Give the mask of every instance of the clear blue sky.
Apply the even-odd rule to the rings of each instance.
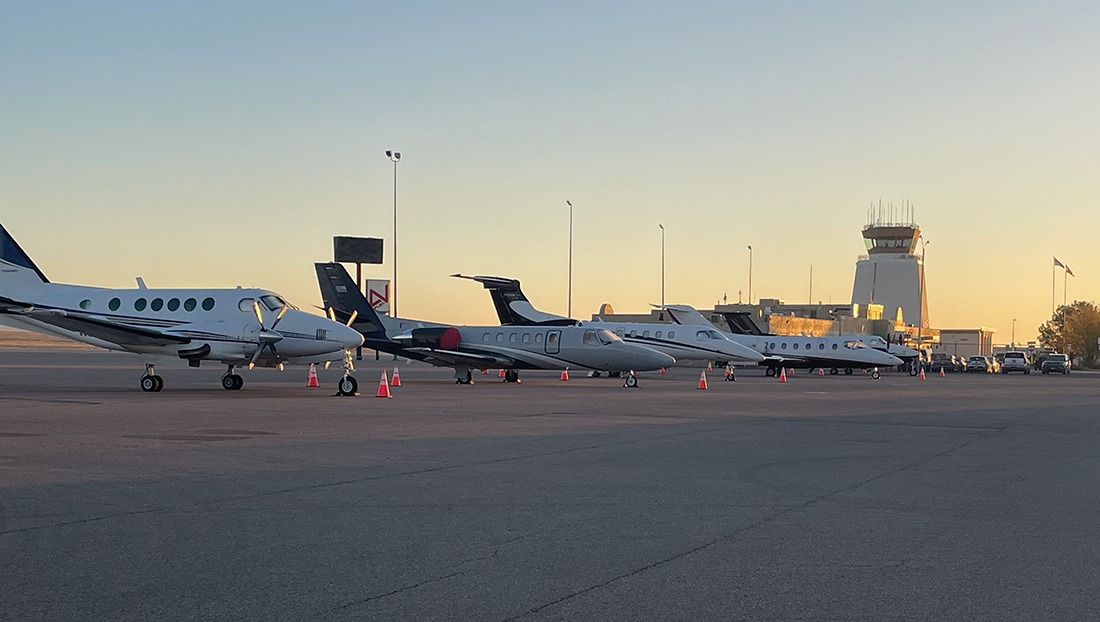
[[[399,306],[402,315],[452,322],[492,322],[491,304],[479,286],[445,277],[456,272],[517,276],[540,308],[565,311],[567,199],[575,203],[573,315],[586,316],[608,301],[621,311],[640,311],[660,298],[660,222],[667,228],[667,301],[707,306],[747,288],[747,243],[754,246],[754,293],[800,303],[807,298],[809,265],[814,267],[814,299],[848,302],[867,209],[872,201],[912,202],[928,240],[930,315],[936,327],[993,326],[1004,342],[1016,317],[1018,340],[1031,337],[1050,311],[1052,254],[1073,267],[1068,299],[1095,299],[1100,272],[1095,250],[1100,232],[1100,81],[1100,5],[1092,2],[999,2],[537,3],[501,2],[286,3],[280,2],[37,2],[0,4],[0,218],[54,281],[128,287],[139,273],[152,285],[260,285],[281,291],[302,306],[319,303],[311,262],[330,259],[332,235],[392,236],[392,168],[382,151],[400,149]],[[389,245],[385,265],[371,269],[377,278],[391,275]]]

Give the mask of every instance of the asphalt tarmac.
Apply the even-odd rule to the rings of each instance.
[[[642,374],[639,389],[622,389],[621,381],[527,373],[519,386],[478,375],[474,386],[452,385],[450,371],[403,364],[394,399],[375,399],[380,363],[362,361],[359,398],[333,397],[338,370],[321,371],[321,389],[306,388],[306,369],[244,371],[245,389],[228,393],[219,386],[220,368],[158,368],[167,385],[159,395],[139,391],[139,359],[101,351],[0,351],[0,619],[11,620],[913,620],[1100,619],[1096,588],[1100,583],[1100,374],[929,377],[924,381],[890,372],[877,382],[864,375],[819,377],[800,372],[783,385],[755,369],[728,383],[712,372],[708,391],[697,390],[698,370]]]

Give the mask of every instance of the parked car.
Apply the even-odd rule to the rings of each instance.
[[[1030,374],[1030,362],[1024,352],[1009,352],[1004,354],[1004,357],[1000,372],[1004,374],[1015,371],[1023,372],[1025,375]]]
[[[970,357],[967,362],[965,370],[968,373],[993,373],[993,365],[991,357],[976,355]]]
[[[1067,376],[1070,372],[1071,366],[1071,362],[1068,356],[1064,354],[1052,354],[1044,358],[1041,367],[1041,373],[1045,375],[1051,373],[1061,373]]]
[[[931,358],[930,369],[934,372],[939,372],[941,369],[946,372],[956,372],[963,371],[966,363],[954,355],[943,353],[934,353]]]

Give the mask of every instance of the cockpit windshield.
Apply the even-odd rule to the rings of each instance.
[[[887,348],[888,346],[887,342],[881,337],[875,336],[867,339],[866,343],[870,346],[876,348]]]
[[[288,303],[279,296],[274,294],[268,294],[260,297],[260,299],[267,309],[274,312],[280,310],[284,307],[290,307],[292,310],[297,308]]]
[[[844,347],[851,349],[857,349],[866,347],[866,345],[859,341],[851,340],[844,342]]]
[[[715,330],[698,330],[697,333],[697,338],[705,339],[720,340],[725,338],[722,334]]]
[[[603,345],[607,345],[618,342],[622,342],[622,339],[620,338],[614,333],[607,329],[599,329],[596,331],[600,341]]]

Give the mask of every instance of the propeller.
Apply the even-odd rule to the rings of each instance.
[[[253,368],[265,349],[269,349],[276,361],[277,368],[281,371],[283,370],[283,365],[279,358],[275,345],[278,341],[282,340],[283,336],[274,330],[288,309],[285,305],[280,309],[275,319],[270,328],[266,327],[264,321],[259,302],[253,301],[253,309],[260,326],[260,332],[258,336],[258,341],[259,347],[254,353],[248,365],[249,370]]]
[[[350,349],[344,349],[344,358],[345,374],[354,372],[354,365],[353,360],[354,358]],[[348,319],[345,325],[349,327],[354,323],[358,316],[358,310],[353,310]],[[327,307],[327,314],[330,320],[337,322],[334,307]],[[330,361],[325,361],[325,369],[329,369]]]

